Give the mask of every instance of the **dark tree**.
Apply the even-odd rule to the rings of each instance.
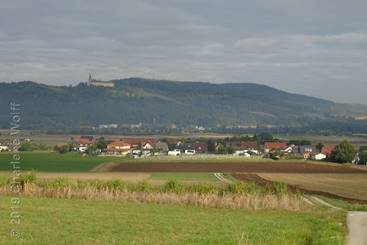
[[[330,156],[330,160],[334,162],[341,163],[351,163],[355,156],[355,150],[353,146],[349,141],[345,140],[342,141],[342,142],[335,147]]]
[[[323,147],[324,147],[324,144],[320,143],[319,142],[316,146],[316,149],[320,152],[321,152]]]
[[[359,157],[360,159],[359,164],[363,164],[366,165],[367,163],[367,146],[361,146],[359,150]]]
[[[105,137],[101,137],[99,138],[98,138],[95,144],[96,148],[102,150],[106,149],[107,147],[107,143],[105,139],[103,138]]]
[[[62,154],[66,153],[70,151],[69,145],[55,145],[54,150],[59,153]]]
[[[256,137],[259,143],[259,144],[263,144],[266,141],[270,141],[274,139],[273,135],[267,132],[263,132],[263,133],[258,134]]]
[[[360,152],[359,155],[360,161],[359,159],[359,164],[361,164],[366,165],[367,163],[367,151],[363,151],[365,152]]]
[[[213,153],[215,152],[216,144],[211,138],[209,141],[208,139],[207,146],[208,153]]]

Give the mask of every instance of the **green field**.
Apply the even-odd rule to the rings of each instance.
[[[137,162],[135,163],[144,162],[212,162],[226,162],[241,163],[246,161],[251,162],[257,161],[266,163],[267,162],[273,162],[273,160],[261,158],[247,158],[235,156],[221,155],[201,155],[178,157],[174,157],[164,156],[136,159],[114,156],[105,156],[101,157],[93,156],[83,156],[78,153],[73,153],[61,154],[54,152],[20,152],[21,158],[21,170],[35,170],[41,172],[85,172],[90,171],[101,163],[118,162]],[[12,166],[10,162],[12,158],[12,153],[6,152],[8,153],[0,153],[0,171],[10,171]],[[302,160],[289,160],[293,162],[306,162]]]
[[[93,168],[102,163],[117,161],[121,161],[124,160],[120,157],[93,157],[87,156],[83,157],[80,153],[74,153],[62,154],[51,152],[21,152],[21,166],[20,164],[22,170],[34,170],[46,172],[83,172],[92,170]],[[12,153],[0,153],[0,171],[10,171],[12,166],[10,163],[12,159]]]
[[[185,207],[173,205],[137,204],[109,201],[66,200],[62,199],[32,198],[22,198],[21,210],[22,214],[21,223],[17,228],[22,234],[22,240],[13,240],[8,236],[11,228],[8,221],[10,209],[10,197],[0,196],[0,217],[3,222],[0,228],[0,244],[32,244],[36,245],[61,244],[148,244],[272,244],[328,244],[333,245],[342,244],[345,230],[339,223],[345,221],[341,213],[301,213],[278,211],[250,211],[230,209],[215,209],[211,208]]]

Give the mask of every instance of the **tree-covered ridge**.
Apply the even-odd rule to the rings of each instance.
[[[348,120],[346,116],[361,114],[367,114],[367,107],[342,104],[307,96],[289,93],[263,85],[247,83],[239,83],[215,84],[199,82],[182,82],[129,78],[130,79],[113,80],[115,88],[96,87],[81,83],[76,86],[52,86],[30,82],[8,83],[0,83],[0,127],[9,128],[9,101],[16,101],[22,105],[23,121],[23,127],[31,129],[65,129],[85,127],[108,123],[125,124],[139,123],[154,124],[201,125],[207,127],[244,125],[301,127],[310,122],[314,124],[331,120],[337,121]]]

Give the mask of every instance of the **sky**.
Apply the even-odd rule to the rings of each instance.
[[[367,23],[367,0],[361,0],[158,0],[64,0],[60,1],[44,0],[1,0],[0,5],[0,81],[4,82],[30,80],[55,85],[75,84],[87,80],[89,73],[98,79],[106,80],[131,77],[137,77],[189,81],[202,81],[216,83],[242,82],[261,83],[287,91],[314,96],[340,102],[367,104]]]

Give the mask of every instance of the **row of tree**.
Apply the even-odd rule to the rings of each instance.
[[[89,155],[95,155],[99,152],[101,152],[105,150],[107,148],[107,144],[108,144],[104,137],[100,137],[91,145],[86,149],[85,153]],[[54,150],[62,154],[73,151],[76,151],[79,146],[78,145],[74,140],[72,140],[67,143],[68,144],[56,145],[54,146]]]

